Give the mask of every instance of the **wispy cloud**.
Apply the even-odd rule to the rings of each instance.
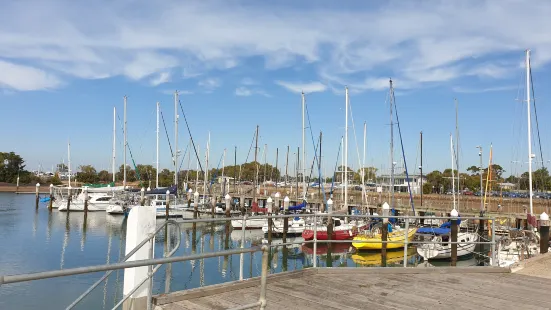
[[[201,88],[206,92],[211,92],[215,89],[221,86],[221,82],[220,79],[216,78],[208,78],[206,79],[200,80],[197,85]]]
[[[270,95],[264,91],[260,89],[252,89],[247,87],[243,87],[243,86],[235,89],[235,95],[238,96],[244,96],[261,95],[266,97],[270,97]]]
[[[157,86],[161,84],[163,84],[170,81],[171,76],[170,72],[163,72],[149,81],[152,86]]]
[[[302,92],[307,93],[322,92],[326,90],[327,88],[328,87],[320,82],[313,82],[305,83],[299,82],[275,81],[276,84],[282,87],[283,87],[289,91],[296,93],[300,93]]]
[[[31,91],[51,89],[59,87],[61,85],[61,81],[57,77],[42,70],[33,67],[15,64],[3,61],[0,60],[0,88],[6,88],[19,91]]]
[[[163,89],[165,90],[161,90],[161,94],[162,93],[166,95],[174,95],[175,91],[176,90]],[[181,95],[189,95],[194,93],[193,91],[185,90],[178,90],[178,94]]]
[[[246,77],[242,79],[241,82],[242,85],[249,86],[258,84],[257,81],[253,80],[252,78]]]
[[[160,4],[143,1],[134,2],[130,11],[127,2],[102,1],[100,6],[89,1],[70,6],[66,0],[39,1],[31,0],[23,2],[11,1],[3,3],[0,18],[4,22],[0,32],[0,57],[43,71],[50,83],[60,74],[66,80],[72,78],[105,78],[115,76],[125,76],[133,80],[148,79],[171,69],[187,78],[251,64],[248,59],[262,59],[267,70],[307,66],[318,74],[310,79],[321,81],[332,89],[354,84],[364,85],[364,89],[377,88],[381,77],[392,77],[412,87],[448,82],[462,77],[496,79],[510,74],[499,63],[500,58],[516,59],[528,45],[534,50],[534,64],[541,66],[551,61],[551,37],[530,29],[549,29],[551,25],[548,17],[551,12],[551,2],[543,0],[524,1],[506,0],[425,1],[395,5],[393,1],[375,4],[358,1],[352,6],[321,5],[316,1],[306,1],[300,6],[279,5],[261,1],[252,3],[238,0],[230,4],[223,1],[164,1]],[[9,84],[16,89],[29,89],[26,79],[19,79]],[[0,71],[1,80],[9,79],[9,73]],[[337,78],[324,80],[321,74],[332,75]],[[37,72],[26,71],[32,80]],[[92,16],[102,16],[100,24]],[[29,7],[33,7],[33,15],[29,16]]]
[[[518,86],[510,85],[506,86],[502,86],[483,88],[476,88],[462,87],[458,86],[452,88],[453,91],[459,93],[477,93],[492,92],[509,91],[513,90],[518,89]]]

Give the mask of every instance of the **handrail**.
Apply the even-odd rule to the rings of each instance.
[[[148,242],[155,237],[158,232],[163,228],[170,224],[171,224],[177,227],[179,232],[178,235],[178,241],[176,247],[175,245],[175,250],[179,248],[180,243],[181,239],[180,227],[176,221],[172,220],[167,220],[161,225],[152,233],[150,234],[124,257],[120,262],[124,262],[131,257]],[[98,286],[102,282],[114,271],[110,270],[104,274],[104,275],[82,294],[71,304],[65,309],[68,310],[73,308],[83,299],[92,292],[92,290]]]

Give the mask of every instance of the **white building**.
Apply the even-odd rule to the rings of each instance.
[[[417,174],[410,174],[408,180],[405,174],[396,174],[394,177],[394,192],[408,192],[408,181],[409,179],[409,185],[413,194],[421,194],[421,175]],[[377,185],[383,187],[383,191],[390,191],[391,186],[390,181],[391,178],[390,175],[382,175],[377,177]],[[427,180],[425,176],[422,176],[423,184],[425,184]]]

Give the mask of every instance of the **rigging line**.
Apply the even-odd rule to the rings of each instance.
[[[319,182],[318,182],[322,189],[324,202],[326,203],[326,197],[324,187],[322,186],[321,163],[321,155],[320,157],[316,156],[318,155],[317,149],[318,150],[317,146],[316,146],[314,141],[311,123],[309,113],[308,106],[307,104],[305,105],[308,122],[312,143],[314,147],[314,159],[315,161],[317,157],[318,171],[318,176]],[[313,163],[310,174],[310,178],[311,177],[313,168]],[[318,145],[322,142],[320,141],[319,140]],[[307,191],[309,187],[309,185],[308,184]]]
[[[359,146],[357,141],[357,137],[355,129],[355,124],[353,116],[352,107],[351,103],[349,101],[348,105],[350,110],[352,124],[354,136],[354,138],[356,146],[357,155],[360,171],[359,169],[360,173],[364,167],[362,166],[362,162],[359,151]],[[367,204],[367,198],[365,188],[365,184],[363,184],[365,181],[365,176],[361,176],[362,188],[362,201],[365,201]]]
[[[396,119],[400,140],[402,152],[402,155],[404,159],[404,166],[406,174],[406,177],[408,181],[408,188],[410,199],[412,209],[414,216],[415,214],[415,210],[414,205],[411,188],[410,184],[408,171],[407,167],[407,163],[405,159],[405,153],[402,138],[399,119],[398,116],[397,110],[397,106],[395,101],[393,88],[391,88],[391,92],[390,96],[392,96],[391,104],[394,103]]]
[[[529,71],[530,76],[531,88],[534,111],[534,112],[536,123],[536,128],[538,139],[539,148],[540,154],[540,159],[542,164],[542,168],[545,168],[541,143],[538,118],[536,107],[536,100],[534,86],[533,84],[532,71],[530,66],[530,73]]]
[[[189,133],[192,144],[197,160],[198,163],[202,173],[203,172],[204,172],[200,159],[200,158],[197,151],[196,146],[193,139],[187,119],[185,114],[180,100],[178,99],[179,104],[182,114],[184,118],[185,123]]]
[[[183,154],[181,162],[178,170],[181,171],[182,166],[184,161],[185,160],[189,145],[189,142],[186,146],[186,148],[184,154]],[[188,171],[187,170],[186,175],[189,171],[189,168]]]
[[[253,147],[256,135],[256,129],[255,132],[254,131],[253,136],[249,150],[246,157],[244,165],[245,164],[246,164],[250,155],[251,151]],[[243,164],[242,163],[239,167],[239,178],[238,176],[239,182],[241,179],[242,168]]]
[[[339,144],[337,157],[335,165],[334,173],[333,175],[331,187],[330,194],[332,197],[333,193],[334,185],[336,176],[336,172],[337,172],[340,155],[340,152],[342,144],[342,135],[341,137],[341,141]]]
[[[160,109],[161,119],[162,117],[163,124],[167,138],[169,145],[172,158],[172,162],[174,163],[174,159],[175,159],[173,150],[171,144],[168,132],[166,126],[166,125],[162,111]]]
[[[141,181],[140,175],[135,163],[132,152],[130,148],[130,145],[127,139],[126,142],[126,147],[128,150],[130,154],[130,158],[132,161],[134,168],[134,169],[139,180]],[[124,124],[120,118],[119,114],[118,116],[119,122],[123,123],[123,132],[124,130]],[[141,182],[140,183],[141,185]]]

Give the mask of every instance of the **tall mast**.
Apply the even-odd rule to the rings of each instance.
[[[305,99],[304,92],[302,92],[302,144],[302,172],[303,192],[303,199],[306,199],[306,187],[305,176],[306,166],[305,159],[306,155],[305,140]]]
[[[264,145],[264,151],[263,149],[264,155],[264,172],[263,183],[266,188],[266,181],[267,165],[267,144]]]
[[[174,183],[176,187],[178,194],[178,156],[179,152],[178,145],[178,121],[179,117],[178,112],[178,91],[175,91],[174,98],[174,107],[175,117],[174,121],[175,125],[175,148],[174,157],[175,174]]]
[[[237,179],[237,146],[234,146],[234,192],[237,193],[237,189],[236,185]]]
[[[278,173],[279,174],[277,178],[276,176],[276,194],[278,191],[278,184],[280,180],[281,176],[280,176],[278,168],[278,148],[276,148],[276,160],[275,165],[276,173]]]
[[[112,157],[113,155],[112,162],[112,177],[113,183],[117,180],[115,179],[116,175],[115,171],[116,167],[116,107],[114,107],[113,114],[113,140]]]
[[[71,185],[71,165],[70,148],[70,140],[68,143],[68,182],[69,188]]]
[[[526,50],[526,90],[527,112],[528,122],[527,126],[528,138],[528,162],[529,184],[529,200],[530,214],[533,215],[533,204],[532,173],[532,159],[536,156],[532,154],[531,137],[531,125],[530,92],[530,50]],[[487,168],[491,170],[491,167]]]
[[[197,148],[197,152],[196,169],[196,176],[195,187],[195,191],[198,192],[198,188],[199,174],[199,161],[200,147],[198,144]]]
[[[459,141],[458,120],[458,103],[457,99],[454,99],[455,103],[456,111],[456,115],[455,113],[456,118],[455,122],[456,122],[455,132],[456,136],[456,143],[455,150],[456,148],[455,157],[457,173],[457,181],[458,189],[457,204],[459,208],[459,203],[460,197],[459,193],[461,190],[460,180],[459,165]]]
[[[421,130],[420,135],[420,167],[419,165],[420,173],[420,198],[421,208],[423,205],[423,134]]]
[[[209,166],[210,148],[210,131],[208,134],[208,139],[207,143],[205,156],[206,160],[206,169],[204,175],[204,179],[203,194],[206,195],[208,178]]]
[[[453,209],[455,209],[458,211],[456,207],[455,192],[455,185],[454,168],[455,170],[454,163],[455,165],[454,154],[453,137],[450,133],[450,146],[451,154],[452,172],[452,186],[453,204]]]
[[[344,180],[345,184],[344,189],[344,209],[348,211],[348,116],[349,98],[348,87],[345,87],[345,126],[344,149],[344,161],[345,171]]]
[[[123,133],[124,143],[123,141],[124,149],[124,155],[123,180],[123,187],[126,188],[127,182],[127,163],[126,159],[127,147],[127,97],[125,94],[124,99],[124,105],[123,126]]]
[[[222,184],[223,188],[222,193],[222,197],[224,197],[226,186],[226,184],[224,176],[225,161],[226,155],[226,149],[224,149],[223,153],[222,166],[222,170],[221,174],[222,178]],[[229,189],[229,186],[228,187]]]
[[[160,126],[159,120],[160,104],[158,101],[156,104],[156,188],[159,188],[159,132]]]
[[[254,164],[255,164],[257,172],[256,171],[256,176],[259,176],[258,175],[258,165],[257,161],[258,145],[258,135],[259,127],[257,124],[256,129],[255,148]],[[254,203],[256,199],[257,183],[257,177],[256,178],[255,176],[254,181],[253,201]]]
[[[288,171],[289,155],[289,144],[287,147],[286,161],[285,170],[285,186],[287,186],[288,180]]]
[[[367,202],[367,198],[365,188],[365,167],[366,147],[366,132],[367,128],[366,126],[366,122],[364,121],[363,141],[363,154],[361,171],[362,189],[362,197],[363,195],[362,201],[363,199],[366,203]]]
[[[393,102],[393,84],[391,79],[390,81],[390,135],[390,170],[391,176],[390,180],[391,190],[391,207],[393,208],[395,207],[394,200],[394,159],[393,148],[394,144],[393,137],[393,112],[392,108],[394,103]]]

